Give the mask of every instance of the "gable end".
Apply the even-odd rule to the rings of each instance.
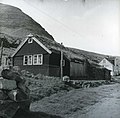
[[[38,45],[39,43],[39,47],[40,46],[50,54],[53,52],[50,50],[39,41],[34,37],[31,38],[34,40]],[[28,40],[29,38],[28,36],[18,47],[14,53],[13,53],[11,57],[14,57],[17,53],[23,46]]]

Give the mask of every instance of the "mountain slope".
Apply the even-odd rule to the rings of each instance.
[[[96,53],[83,50],[73,48],[69,48],[70,51],[71,49],[71,51],[79,56],[82,56],[89,60],[93,61],[97,63],[99,62],[104,58],[110,56],[108,57],[113,57],[109,55],[100,54]]]
[[[20,43],[24,38],[25,40],[26,35],[30,34],[28,33],[37,34],[41,36],[46,37],[46,40],[49,40],[48,43],[50,40],[54,40],[52,36],[52,35],[49,34],[41,25],[36,22],[30,17],[24,13],[19,9],[15,7],[9,5],[1,4],[0,2],[0,43],[1,45],[1,40],[4,40],[4,47],[8,48],[13,47],[11,48],[16,48]],[[71,48],[67,48],[68,51],[72,51],[73,53],[79,55],[77,56],[81,56],[98,63],[99,62],[105,57],[108,55],[104,55],[95,53],[82,50],[78,49]],[[6,53],[8,52],[7,50]]]
[[[30,33],[33,33],[38,34],[44,36],[53,40],[53,37],[46,31],[45,30],[41,25],[36,22],[30,17],[24,13],[19,9],[15,7],[9,5],[1,4],[0,5],[0,33],[7,35],[8,35],[14,38],[14,37],[19,38],[23,38]]]

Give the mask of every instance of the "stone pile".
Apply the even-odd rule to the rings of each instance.
[[[28,88],[26,88],[28,87],[24,85],[25,81],[21,76],[19,73],[9,69],[6,69],[2,71],[1,74],[2,77],[0,77],[0,118],[3,117],[11,118],[17,111],[19,109],[29,110],[30,103],[29,94],[30,93]]]

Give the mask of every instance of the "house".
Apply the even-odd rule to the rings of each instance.
[[[115,58],[115,64],[114,71],[114,75],[120,75],[120,57],[118,56],[116,57]]]
[[[19,66],[21,70],[26,70],[35,74],[41,73],[42,74],[48,76],[60,76],[60,68],[61,50],[63,53],[63,76],[68,76],[72,78],[87,78],[87,67],[88,61],[83,57],[77,55],[73,53],[67,48],[53,40],[51,40],[45,37],[37,35],[35,35],[29,34],[26,39],[20,44],[16,50],[12,55],[12,60],[13,66]]]
[[[62,70],[63,76],[67,76],[71,78],[69,79],[75,79],[73,80],[80,79],[84,80],[87,79],[97,79],[97,77],[91,75],[92,72],[94,71],[92,67],[91,69],[91,65],[89,61],[84,57],[78,55],[71,51],[69,48],[65,47],[62,45],[53,40],[51,40],[45,37],[37,35],[33,35],[31,34],[26,37],[26,38],[18,47],[14,53],[12,55],[12,60],[13,66],[17,66],[22,70],[26,70],[35,74],[37,74],[39,73],[46,76],[53,76],[60,77],[61,73],[61,56],[63,57],[62,66]],[[109,77],[109,73],[110,72],[106,73],[108,71],[103,71],[103,69],[98,69],[101,71],[99,71],[97,76],[101,76],[99,74],[99,72],[101,72],[103,77],[99,78],[100,79],[109,79],[107,78],[106,78],[105,74],[108,74]],[[61,51],[62,53],[64,55],[61,55]],[[98,70],[97,68],[96,70]]]
[[[107,57],[103,59],[102,59],[99,64],[100,65],[105,68],[111,71],[111,74],[112,76],[115,75],[114,71],[115,73],[115,68],[116,64],[115,57]]]

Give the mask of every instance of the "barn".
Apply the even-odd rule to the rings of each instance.
[[[12,56],[12,60],[13,66],[19,66],[21,70],[26,70],[35,74],[36,74],[40,73],[47,76],[60,76],[60,67],[61,51],[62,49],[63,55],[63,76],[70,76],[68,77],[76,78],[87,77],[87,65],[88,61],[85,58],[78,56],[70,51],[69,49],[60,44],[53,40],[48,39],[48,38],[37,35],[33,35],[31,34],[27,36],[27,37],[18,47]]]

